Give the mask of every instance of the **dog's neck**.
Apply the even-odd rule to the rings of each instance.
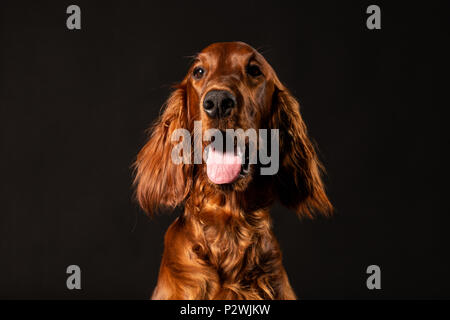
[[[206,187],[202,187],[202,192],[195,192],[195,196],[191,195],[185,204],[185,209],[184,218],[191,220],[193,224],[197,224],[201,229],[216,233],[214,236],[217,237],[217,233],[234,234],[239,231],[246,235],[249,241],[258,233],[262,233],[266,234],[271,232],[270,207],[273,201],[267,194],[263,195],[258,193],[255,189],[249,189],[243,192],[231,191],[227,192],[223,192]]]
[[[251,215],[255,212],[259,212],[263,211],[268,213],[270,207],[274,202],[272,194],[268,194],[267,189],[263,190],[252,186],[244,191],[222,190],[212,186],[202,185],[197,187],[187,200],[185,204],[188,213],[196,213],[209,214],[209,212],[217,216],[219,215],[225,217],[241,219]]]
[[[255,261],[260,261],[260,256],[275,262],[279,257],[279,252],[276,240],[272,232],[269,208],[272,201],[266,189],[264,195],[252,187],[243,192],[232,191],[228,192],[221,192],[214,186],[197,184],[197,187],[187,200],[185,204],[185,211],[180,220],[189,235],[189,245],[193,251],[192,255],[204,260],[204,264],[210,266],[215,269],[222,284],[235,283],[238,273],[245,277],[250,276],[254,270],[260,270],[254,265]]]
[[[185,204],[194,211],[215,210],[228,216],[237,217],[248,215],[256,211],[269,211],[275,200],[275,196],[273,190],[273,178],[266,176],[255,176],[247,186],[241,190],[232,186],[218,186],[207,183],[204,179],[198,179],[192,189]]]
[[[245,194],[234,193],[224,194],[220,193],[203,197],[190,197],[187,201],[183,218],[192,236],[191,241],[197,244],[196,254],[216,269],[222,282],[226,283],[235,279],[237,273],[246,266],[251,267],[257,256],[270,256],[277,252],[276,243],[271,228],[271,221],[268,207],[261,207],[253,210],[248,206],[250,198]]]

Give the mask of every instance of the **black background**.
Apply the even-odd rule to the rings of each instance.
[[[187,70],[191,56],[212,42],[240,40],[258,48],[272,65],[282,81],[300,100],[302,113],[328,172],[326,184],[336,211],[334,218],[299,221],[294,213],[279,206],[273,208],[274,229],[284,253],[284,263],[295,291],[303,299],[378,298],[450,298],[449,219],[446,164],[448,99],[439,99],[440,93],[448,93],[448,80],[440,76],[448,34],[444,29],[445,13],[442,3],[425,2],[419,6],[409,2],[388,3],[372,2],[272,2],[242,1],[163,1],[74,1],[1,1],[0,82],[0,298],[148,298],[156,282],[165,230],[179,212],[147,218],[132,199],[132,173],[130,166],[145,141],[144,131],[158,114],[174,83],[182,79]],[[72,32],[66,28],[66,7],[71,4],[80,5],[82,14],[82,30]],[[72,264],[80,265],[82,272],[82,291],[66,289],[66,267]],[[382,30],[366,29],[367,5],[380,4],[382,15]],[[366,267],[372,264],[381,266],[381,290],[369,291],[366,286]]]

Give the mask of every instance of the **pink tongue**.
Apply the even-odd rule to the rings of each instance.
[[[241,158],[233,153],[224,153],[217,151],[212,148],[209,152],[208,157],[206,162],[207,166],[207,174],[209,178],[213,183],[218,184],[225,184],[233,182],[239,175],[241,168]]]

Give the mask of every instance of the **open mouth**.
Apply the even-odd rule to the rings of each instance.
[[[244,151],[240,146],[235,145],[234,150],[226,150],[224,151],[216,149],[214,146],[210,145],[207,148],[207,161],[206,159],[207,174],[210,181],[216,184],[228,184],[232,183],[238,179],[246,176],[249,172],[250,165],[249,164],[248,148],[244,147]]]

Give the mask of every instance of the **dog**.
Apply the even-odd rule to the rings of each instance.
[[[297,299],[282,263],[282,254],[271,228],[270,208],[276,200],[302,217],[313,217],[317,214],[330,215],[333,209],[322,182],[323,167],[319,161],[315,149],[308,136],[306,126],[301,116],[298,102],[280,81],[272,67],[258,51],[243,42],[224,42],[211,44],[197,55],[184,79],[178,84],[164,106],[163,113],[150,129],[150,137],[137,156],[135,164],[135,189],[137,202],[150,215],[162,208],[184,207],[184,211],[168,228],[164,241],[165,246],[156,287],[151,299],[244,299],[249,300],[272,299]],[[211,129],[223,132],[229,129],[273,129],[278,131],[279,167],[275,174],[265,175],[260,173],[261,163],[248,163],[248,155],[239,163],[234,160],[237,154],[210,149],[206,162],[196,163],[189,161],[173,163],[173,149],[177,142],[172,137],[175,131],[181,129],[195,135],[195,121],[202,121],[201,132]],[[200,141],[203,152],[207,147],[207,141]],[[183,157],[191,155],[188,148]],[[223,162],[225,158],[231,161],[227,165]],[[250,142],[244,139],[244,146]]]

